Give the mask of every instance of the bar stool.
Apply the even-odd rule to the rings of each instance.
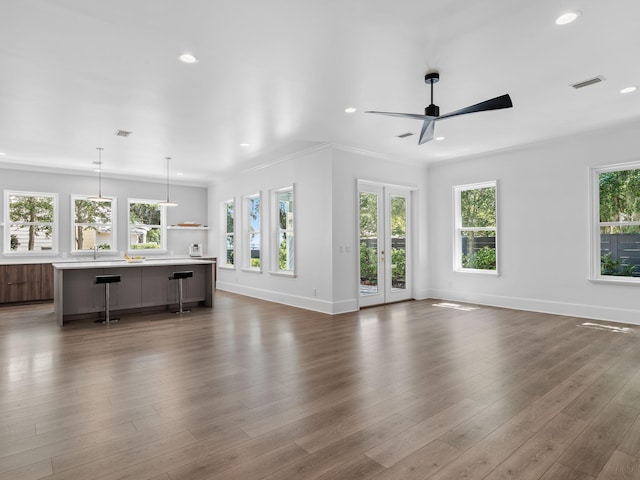
[[[118,318],[110,319],[110,283],[118,283],[122,280],[120,275],[99,275],[95,277],[95,284],[104,284],[105,311],[105,320],[97,320],[96,323],[105,323],[109,324],[110,320],[113,321],[118,321]]]
[[[193,271],[178,271],[173,273],[170,277],[169,275],[169,280],[178,280],[179,292],[179,310],[174,313],[179,313],[188,312],[191,310],[183,310],[183,281],[184,279],[193,277]]]

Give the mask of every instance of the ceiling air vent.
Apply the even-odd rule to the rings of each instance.
[[[119,130],[118,129],[115,133],[116,136],[125,137],[129,137],[132,133],[131,131]]]
[[[403,139],[411,136],[415,134],[414,133],[408,132],[406,133],[400,134],[395,137],[402,139]]]
[[[601,76],[598,76],[593,78],[577,83],[571,85],[574,89],[578,89],[582,88],[602,82],[605,79]]]

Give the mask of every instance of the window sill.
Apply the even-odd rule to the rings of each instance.
[[[279,276],[291,278],[296,278],[297,276],[294,272],[276,271],[270,271],[269,274],[275,276]]]
[[[612,276],[612,278],[601,278],[603,277],[587,279],[589,282],[597,284],[622,285],[640,285],[640,277],[632,277],[616,276]]]
[[[236,267],[235,266],[227,265],[218,265],[218,269],[224,270],[235,271],[236,269]]]
[[[20,252],[4,252],[2,256],[13,257],[22,257],[26,258],[31,257],[41,257],[56,256],[60,253],[55,250],[45,250],[47,251],[42,251]]]
[[[471,269],[466,269],[462,268],[464,269],[453,269],[454,273],[473,274],[485,275],[494,276],[496,277],[500,275],[499,274],[497,270],[493,270]]]
[[[241,271],[249,273],[260,274],[262,274],[262,270],[261,269],[249,268],[242,268]]]

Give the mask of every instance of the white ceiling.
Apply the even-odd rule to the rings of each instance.
[[[623,122],[640,117],[640,92],[620,95],[620,88],[640,84],[640,64],[636,57],[640,39],[640,3],[636,0],[484,0],[108,0],[3,0],[0,9],[0,153],[0,164],[61,168],[90,172],[97,157],[96,147],[102,146],[105,175],[111,173],[162,179],[165,173],[164,156],[172,156],[172,177],[199,184],[233,171],[245,169],[274,156],[328,142],[384,154],[400,160],[427,163],[513,147]],[[434,69],[442,75],[435,89],[435,101],[444,113],[509,92],[515,108],[452,118],[437,124],[435,133],[447,139],[418,146],[416,136],[401,140],[395,136],[407,132],[419,133],[419,121],[363,114],[364,109],[421,113],[429,102],[429,91],[422,77]],[[577,9],[583,13],[575,23],[562,27],[553,24],[560,12]],[[568,85],[599,75],[606,81],[577,91]],[[189,66],[176,60],[181,52],[192,52],[201,61]],[[128,139],[115,136],[117,128],[134,132]],[[343,113],[346,106],[357,107],[356,114]]]

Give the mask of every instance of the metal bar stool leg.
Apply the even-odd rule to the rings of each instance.
[[[179,304],[179,310],[173,313],[179,314],[186,313],[190,312],[190,310],[185,310],[183,307],[184,298],[183,293],[183,280],[189,278],[193,277],[193,271],[178,271],[169,276],[169,280],[178,280]]]
[[[95,323],[104,323],[108,324],[112,321],[115,322],[119,320],[118,318],[110,318],[110,283],[118,283],[121,279],[119,275],[99,275],[101,276],[96,276],[95,281],[96,284],[104,284],[105,316],[104,320],[97,319]]]

